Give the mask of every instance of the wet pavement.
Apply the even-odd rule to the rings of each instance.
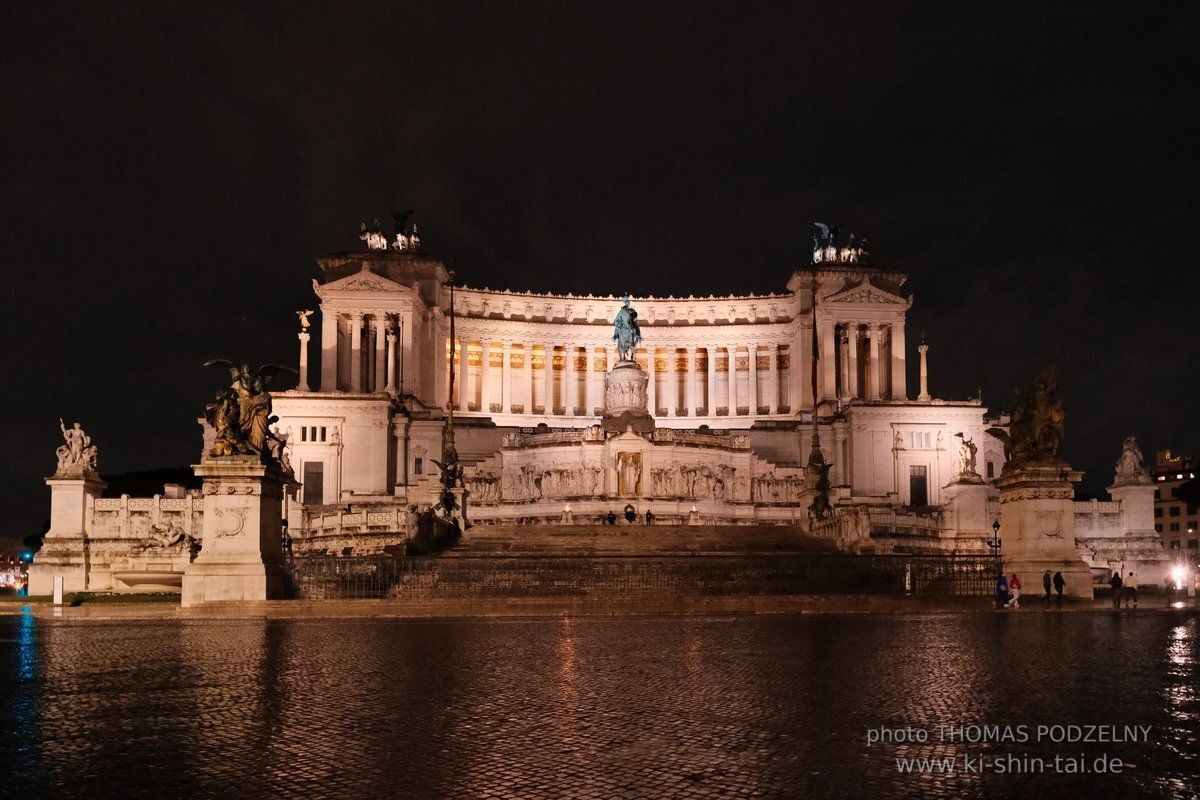
[[[0,618],[0,795],[17,797],[662,798],[741,797],[1195,797],[1200,769],[1200,693],[1197,688],[1200,622],[1193,612],[1073,614],[931,614],[519,619],[134,619],[111,621],[14,615]]]

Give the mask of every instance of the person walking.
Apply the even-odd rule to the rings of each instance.
[[[1057,594],[1057,605],[1062,606],[1064,598],[1065,579],[1062,575],[1061,571],[1056,571],[1053,577],[1053,585]]]
[[[1010,598],[1005,606],[1015,609],[1019,609],[1019,599],[1021,591],[1021,584],[1018,575],[1014,573],[1008,583],[1009,587]]]
[[[1119,570],[1113,572],[1109,582],[1112,594],[1112,606],[1115,610],[1120,608],[1123,582]]]
[[[647,526],[652,525],[654,517],[650,510],[648,508],[645,514],[645,522]]]
[[[1046,607],[1050,607],[1051,603],[1052,578],[1050,570],[1046,570],[1043,576],[1042,581],[1044,591]]]
[[[1167,607],[1171,606],[1174,599],[1176,588],[1174,578],[1168,577],[1164,584],[1164,591]]]
[[[996,607],[999,608],[1007,604],[1009,596],[1009,585],[1003,573],[998,576],[996,587]]]
[[[1127,577],[1124,581],[1125,595],[1125,607],[1129,608],[1130,599],[1132,600],[1134,608],[1137,608],[1138,602],[1137,589],[1138,587],[1134,572],[1130,571]]]

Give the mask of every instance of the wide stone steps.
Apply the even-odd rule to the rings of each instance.
[[[442,558],[497,556],[546,556],[569,557],[609,556],[723,555],[829,553],[835,549],[831,542],[804,534],[798,528],[787,526],[690,526],[618,524],[614,526],[600,525],[476,525],[467,530],[457,544],[443,554]]]
[[[343,559],[334,569],[316,573],[306,568],[295,575],[297,595],[311,600],[329,597],[352,598],[573,598],[621,600],[740,595],[769,595],[837,591],[841,572],[832,562],[843,558],[821,554],[806,556],[737,556],[569,557],[437,557],[398,559]]]

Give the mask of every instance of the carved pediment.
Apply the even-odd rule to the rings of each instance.
[[[905,298],[880,288],[867,281],[863,281],[855,285],[851,286],[824,298],[823,302],[882,304],[900,305],[909,306],[909,301]]]
[[[320,286],[322,291],[387,292],[411,292],[410,288],[371,272],[363,271]]]

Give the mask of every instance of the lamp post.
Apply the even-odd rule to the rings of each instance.
[[[1000,560],[1001,546],[1002,542],[999,533],[1001,526],[998,520],[993,522],[992,528],[993,532],[993,538],[985,543],[991,549],[993,557],[997,560],[997,568],[1002,569],[1002,563]]]

